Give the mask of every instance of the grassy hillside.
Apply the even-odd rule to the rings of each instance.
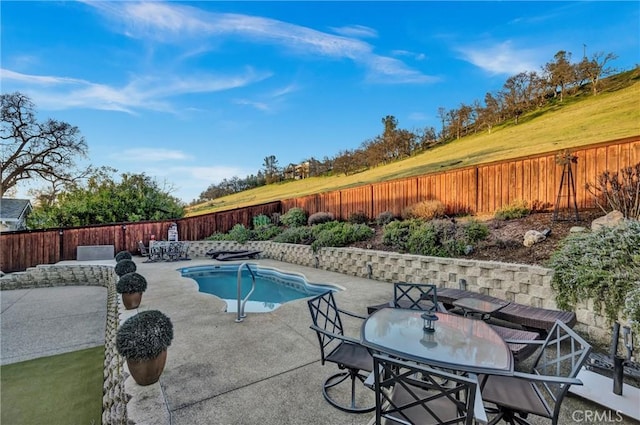
[[[607,91],[595,96],[584,95],[568,98],[563,105],[550,105],[522,116],[518,125],[511,123],[493,129],[491,134],[484,132],[442,145],[410,158],[353,175],[345,176],[316,177],[266,186],[219,198],[187,209],[187,216],[199,215],[212,212],[341,189],[381,181],[443,171],[456,168],[602,142],[640,134],[640,81],[618,91]],[[634,70],[626,77],[626,81],[639,79],[638,70]]]

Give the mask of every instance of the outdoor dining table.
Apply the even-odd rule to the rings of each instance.
[[[149,261],[153,262],[156,261],[174,261],[182,259],[188,259],[187,255],[189,247],[188,243],[183,241],[150,241],[149,248]]]
[[[383,308],[368,316],[361,327],[361,344],[374,351],[383,352],[396,357],[437,367],[470,373],[494,375],[512,375],[514,371],[514,363],[512,354],[506,343],[486,322],[448,313],[435,313],[438,319],[435,323],[435,332],[424,331],[423,311],[397,308]]]

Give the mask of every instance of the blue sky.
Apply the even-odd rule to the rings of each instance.
[[[280,166],[315,158],[333,157],[342,150],[353,148],[383,132],[381,118],[393,114],[401,127],[412,130],[432,126],[439,130],[438,107],[451,109],[483,99],[486,92],[498,91],[508,77],[522,71],[538,70],[560,50],[571,52],[574,63],[599,51],[619,55],[611,65],[625,71],[640,63],[640,2],[618,2],[236,2],[95,2],[33,1],[1,1],[1,93],[20,91],[33,99],[41,119],[54,118],[78,126],[89,147],[89,162],[97,166],[108,165],[122,172],[144,173],[175,187],[174,195],[189,203],[211,184],[234,176],[245,177],[263,168],[264,157],[275,155]]]

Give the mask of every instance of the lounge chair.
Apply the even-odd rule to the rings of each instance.
[[[218,261],[229,261],[243,259],[249,259],[256,258],[262,251],[251,251],[245,250],[247,251],[239,251],[220,254],[215,257]]]

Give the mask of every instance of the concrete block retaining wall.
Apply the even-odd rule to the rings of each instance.
[[[102,425],[122,425],[127,424],[127,404],[129,397],[125,391],[123,370],[124,362],[116,349],[116,335],[119,324],[119,299],[115,286],[117,279],[113,266],[109,265],[39,265],[24,272],[8,274],[0,278],[0,289],[5,290],[60,286],[84,285],[93,286],[103,286],[107,288],[107,308],[105,332],[105,349],[102,414]]]
[[[554,291],[551,286],[553,271],[544,267],[520,264],[450,258],[431,257],[355,248],[322,248],[315,253],[306,245],[276,243],[269,241],[251,241],[245,244],[229,241],[198,241],[190,243],[190,256],[197,257],[204,256],[208,250],[237,250],[242,249],[262,251],[262,257],[345,274],[393,283],[401,281],[419,283],[430,283],[442,288],[458,288],[460,279],[465,279],[468,290],[474,291],[510,301],[545,309],[557,309]],[[575,329],[588,336],[591,340],[609,346],[611,341],[611,325],[603,314],[595,311],[592,300],[576,305],[577,324]]]

